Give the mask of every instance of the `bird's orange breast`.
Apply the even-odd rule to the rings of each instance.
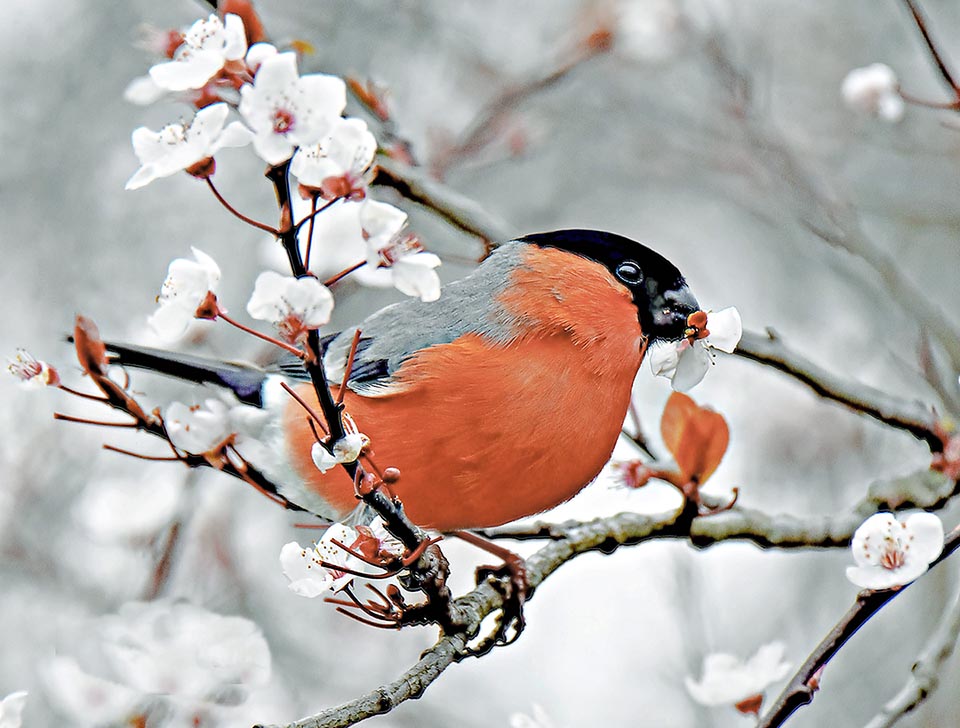
[[[497,525],[545,510],[570,498],[597,475],[612,453],[628,407],[632,384],[642,358],[642,339],[637,313],[629,295],[603,267],[566,252],[532,247],[523,266],[518,267],[497,302],[518,321],[514,340],[498,345],[477,334],[466,334],[453,341],[423,349],[407,360],[393,375],[389,393],[370,398],[348,391],[344,400],[348,411],[372,443],[372,456],[379,467],[398,467],[402,477],[393,487],[411,519],[419,525],[444,531]],[[343,515],[356,505],[353,484],[341,468],[321,474],[312,463],[310,450],[314,440],[302,409],[292,401],[285,413],[288,454],[305,482]],[[316,401],[309,385],[298,390],[310,402]]]

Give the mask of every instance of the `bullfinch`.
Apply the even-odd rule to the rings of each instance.
[[[344,399],[346,410],[370,440],[371,455],[379,467],[398,467],[401,476],[390,488],[415,524],[445,532],[498,525],[544,511],[572,497],[597,476],[612,454],[630,403],[633,382],[649,345],[689,336],[688,319],[700,309],[679,270],[663,256],[637,242],[612,233],[589,230],[562,230],[528,235],[500,246],[469,276],[445,286],[438,302],[408,300],[382,308],[357,326],[322,340],[324,363],[333,388],[340,384],[356,329],[361,332]],[[354,483],[341,467],[320,472],[310,455],[315,438],[304,408],[278,386],[278,376],[289,378],[300,397],[316,408],[317,398],[299,363],[281,365],[276,372],[136,347],[112,345],[114,362],[231,389],[241,401],[272,411],[268,440],[276,464],[267,470],[291,500],[320,515],[340,520],[357,505]]]

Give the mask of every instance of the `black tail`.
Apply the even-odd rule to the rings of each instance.
[[[106,342],[110,363],[152,371],[191,382],[225,387],[233,391],[240,401],[253,406],[262,407],[262,386],[267,376],[265,372],[251,365],[243,365],[145,347],[117,344]]]

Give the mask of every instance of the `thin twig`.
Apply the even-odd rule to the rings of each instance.
[[[892,427],[907,431],[928,444],[932,452],[942,452],[943,444],[935,429],[935,419],[930,408],[919,403],[902,400],[862,384],[840,378],[786,347],[775,332],[768,329],[766,335],[745,332],[735,352],[739,356],[756,361],[779,370],[807,385],[822,397],[838,402],[874,418]]]
[[[301,359],[305,356],[304,352],[299,348],[246,326],[225,314],[222,310],[218,312],[218,318],[246,333],[272,344]]]
[[[480,239],[488,253],[498,243],[512,238],[511,226],[493,215],[476,202],[449,187],[430,178],[422,169],[413,167],[381,155],[377,161],[378,169],[372,184],[394,188],[402,196],[429,209],[453,226]]]
[[[924,40],[941,76],[960,101],[960,87],[933,39],[929,31],[927,22],[918,4],[913,0],[903,0],[910,12]]]
[[[866,724],[864,728],[891,728],[898,720],[914,710],[939,687],[943,673],[943,667],[955,650],[960,634],[960,592],[958,592],[911,670],[911,674],[903,688],[889,701],[883,707],[879,713]]]
[[[236,210],[218,191],[211,178],[207,177],[206,182],[218,201],[233,215],[242,221],[248,224],[272,235],[278,235],[278,230],[270,226],[252,219]]]
[[[818,686],[813,680],[852,636],[875,614],[889,602],[907,590],[912,584],[908,584],[897,590],[861,592],[853,605],[824,638],[796,673],[770,709],[759,721],[757,728],[778,728],[799,708],[811,702]],[[960,546],[960,527],[950,532],[945,539],[943,552],[931,565],[931,569],[949,556]]]

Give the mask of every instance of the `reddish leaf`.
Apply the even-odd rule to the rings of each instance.
[[[248,45],[266,40],[266,34],[262,23],[250,0],[220,0],[218,4],[218,12],[224,17],[228,14],[234,14],[239,16],[243,22]]]
[[[717,468],[725,453],[729,440],[729,428],[723,416],[711,409],[699,407],[691,397],[675,391],[668,400],[661,421],[661,431],[665,444],[675,458],[683,476],[687,481],[705,482]]]
[[[83,369],[90,374],[102,376],[107,365],[106,348],[100,336],[96,324],[90,319],[81,315],[77,315],[75,320],[74,339],[78,360]]]

